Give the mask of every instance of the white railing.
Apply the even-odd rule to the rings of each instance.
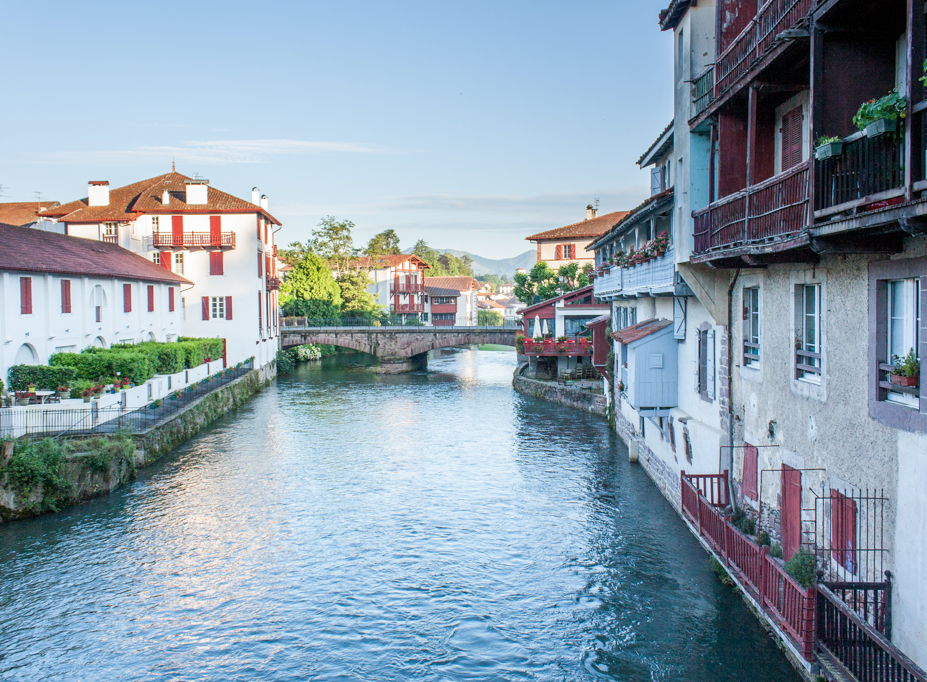
[[[612,267],[609,273],[597,276],[594,282],[594,295],[598,298],[607,298],[619,295],[631,295],[651,291],[662,291],[671,290],[674,285],[675,270],[674,249],[670,248],[664,255],[640,265],[629,268]]]

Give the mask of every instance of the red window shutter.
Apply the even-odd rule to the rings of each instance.
[[[270,241],[269,240],[269,223],[265,221],[264,228],[264,239],[265,243]]]
[[[269,256],[265,256],[265,270],[268,276],[271,276],[271,260]]]
[[[782,119],[781,140],[781,146],[782,172],[786,171],[802,162],[802,132],[803,116],[802,107],[800,106],[784,114]]]
[[[61,279],[61,313],[71,313],[71,281],[66,279]]]
[[[210,255],[210,275],[219,276],[224,275],[224,254],[221,252],[212,252]]]
[[[537,260],[539,263],[542,259],[541,254],[541,245],[540,242],[537,246]]]
[[[260,216],[257,220],[257,237],[260,242],[261,236],[261,221]]]
[[[184,245],[183,232],[183,216],[172,216],[172,242],[174,247],[181,247]]]
[[[221,246],[221,216],[210,216],[210,241],[213,246]]]
[[[123,285],[124,308],[124,312],[132,312],[132,285],[127,283]]]
[[[205,321],[210,319],[210,304],[209,297],[203,295],[202,300],[202,319]]]
[[[32,301],[32,281],[31,277],[20,277],[21,299],[21,314],[32,314],[33,310]]]
[[[746,444],[744,450],[743,475],[742,488],[744,497],[755,501],[758,499],[757,480],[758,449],[752,445]]]
[[[557,245],[556,247],[556,251],[555,260],[559,261],[563,259],[563,246],[561,245]]]
[[[174,312],[175,309],[174,288],[169,286],[168,291],[168,308],[169,312]]]
[[[161,267],[171,272],[171,260],[172,252],[165,251],[159,254],[159,263]]]
[[[263,276],[262,265],[263,261],[262,256],[260,251],[258,251],[257,254],[258,262],[258,277],[262,277]]]
[[[260,331],[263,326],[262,313],[263,302],[262,301],[261,292],[257,292],[258,298],[258,308],[259,328]]]
[[[154,312],[154,285],[147,285],[147,294],[148,312]]]
[[[855,500],[842,494],[835,490],[831,490],[831,512],[832,546],[835,560],[846,569],[854,573],[856,572],[856,524],[857,510]]]
[[[232,307],[232,297],[228,295],[225,299],[225,319],[229,320],[233,320]]]

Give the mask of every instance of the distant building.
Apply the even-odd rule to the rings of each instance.
[[[421,320],[426,312],[425,271],[431,267],[424,261],[414,254],[398,254],[373,257],[361,257],[351,263],[351,268],[368,270],[370,281],[368,290],[374,297],[376,303],[388,309],[390,313],[401,317],[404,322],[412,318]]]
[[[472,326],[478,323],[477,300],[477,283],[474,278],[467,276],[450,276],[448,277],[428,277],[426,281],[427,286],[443,289],[457,291],[459,296],[457,304],[455,326]]]
[[[426,280],[425,296],[426,308],[423,319],[425,323],[434,326],[456,326],[459,301],[461,297],[461,292],[455,289],[430,286]]]
[[[617,224],[628,214],[625,210],[598,216],[596,209],[589,205],[586,209],[586,220],[577,223],[535,234],[525,239],[537,245],[537,260],[546,262],[553,269],[575,262],[582,266],[588,263],[594,265],[595,255],[591,250],[587,250],[590,244]]]
[[[54,352],[78,352],[89,346],[107,348],[115,345],[149,341],[173,341],[183,334],[182,289],[193,285],[189,280],[116,245],[17,226],[0,225],[0,333],[5,342],[0,347],[0,376],[6,381],[10,367],[19,364],[46,364]]]
[[[28,227],[38,226],[43,222],[43,214],[49,209],[59,205],[58,201],[50,201],[48,202],[12,202],[0,203],[0,224]]]

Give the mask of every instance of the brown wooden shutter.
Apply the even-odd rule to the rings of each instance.
[[[802,107],[800,106],[784,114],[782,121],[781,144],[782,172],[786,171],[802,162],[802,132],[803,116]]]
[[[128,313],[132,311],[132,284],[123,284],[124,308],[124,312]]]
[[[33,310],[32,299],[32,277],[20,277],[21,299],[21,314],[32,314]]]
[[[61,279],[61,313],[71,313],[71,281],[66,279]]]
[[[707,345],[708,336],[707,331],[703,330],[699,332],[698,357],[698,389],[700,393],[705,393],[707,389],[707,365],[708,343]]]
[[[802,475],[800,471],[782,463],[781,468],[781,518],[780,522],[783,554],[783,559],[787,561],[797,552],[801,544]]]
[[[262,263],[263,261],[261,251],[257,250],[258,277],[263,277]]]
[[[202,320],[206,321],[210,319],[210,304],[209,297],[203,295],[202,300]]]
[[[168,308],[169,312],[174,312],[175,308],[174,289],[173,287],[168,287]]]
[[[758,450],[754,445],[745,444],[743,466],[743,475],[742,488],[744,497],[755,501],[758,499],[757,478]]]
[[[221,246],[221,216],[210,216],[210,243],[214,246]]]
[[[538,243],[537,248],[537,261],[539,262],[542,260],[541,245],[542,244]]]
[[[263,326],[262,312],[263,304],[261,292],[257,292],[258,298],[258,304],[259,332]]]
[[[147,285],[147,296],[148,312],[154,312],[154,285]]]
[[[232,296],[225,296],[225,311],[226,319],[229,320],[233,319],[232,308]]]

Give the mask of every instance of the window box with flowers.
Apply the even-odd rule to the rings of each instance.
[[[865,131],[866,136],[872,138],[897,130],[897,119],[905,117],[907,101],[904,96],[893,90],[890,94],[878,99],[872,99],[863,103],[853,119],[853,123],[861,130]]]

